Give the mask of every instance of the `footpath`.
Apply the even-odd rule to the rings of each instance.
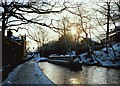
[[[39,85],[37,86],[46,85],[53,85],[51,86],[56,85],[49,79],[48,78],[42,71],[38,65],[36,61],[32,60],[31,60],[26,62],[22,64],[21,64],[15,68],[12,72],[10,72],[7,78],[7,79],[4,80],[1,84],[2,86],[11,85],[29,85],[27,84],[32,85]]]

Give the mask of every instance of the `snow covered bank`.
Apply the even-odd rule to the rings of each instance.
[[[35,54],[33,59],[32,60],[38,63],[39,62],[44,62],[48,61],[48,58],[42,57],[41,58],[39,53],[37,54]]]
[[[43,73],[36,62],[32,60],[31,60],[27,62],[23,64],[22,64],[17,67],[10,73],[9,72],[8,78],[4,80],[2,84],[4,85],[7,84],[40,84],[38,85],[47,84],[53,84],[51,85],[55,84],[47,78]]]
[[[108,55],[106,52],[106,48],[104,48],[98,51],[94,51],[90,53],[84,53],[79,55],[82,63],[93,65],[95,65],[93,64],[102,66],[111,67],[118,67],[116,68],[120,67],[120,43],[112,45],[112,47],[108,47]]]

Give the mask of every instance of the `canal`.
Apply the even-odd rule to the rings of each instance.
[[[73,70],[60,66],[46,62],[40,62],[38,63],[44,74],[52,81],[56,84],[120,84],[120,70],[113,69],[100,67],[94,66],[82,66],[82,70],[73,71]]]

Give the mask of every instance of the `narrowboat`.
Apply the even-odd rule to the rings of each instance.
[[[82,67],[81,61],[80,60],[77,56],[73,55],[61,55],[53,54],[49,56],[48,61],[50,63],[51,63],[62,66],[74,69],[81,69]]]

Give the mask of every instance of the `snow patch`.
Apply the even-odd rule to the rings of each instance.
[[[95,64],[103,66],[114,67],[120,67],[120,43],[116,43],[118,44],[115,44],[110,47],[108,47],[108,52],[106,52],[106,48],[104,48],[98,51],[89,52],[85,53],[79,55],[81,59],[82,63],[89,64]]]

